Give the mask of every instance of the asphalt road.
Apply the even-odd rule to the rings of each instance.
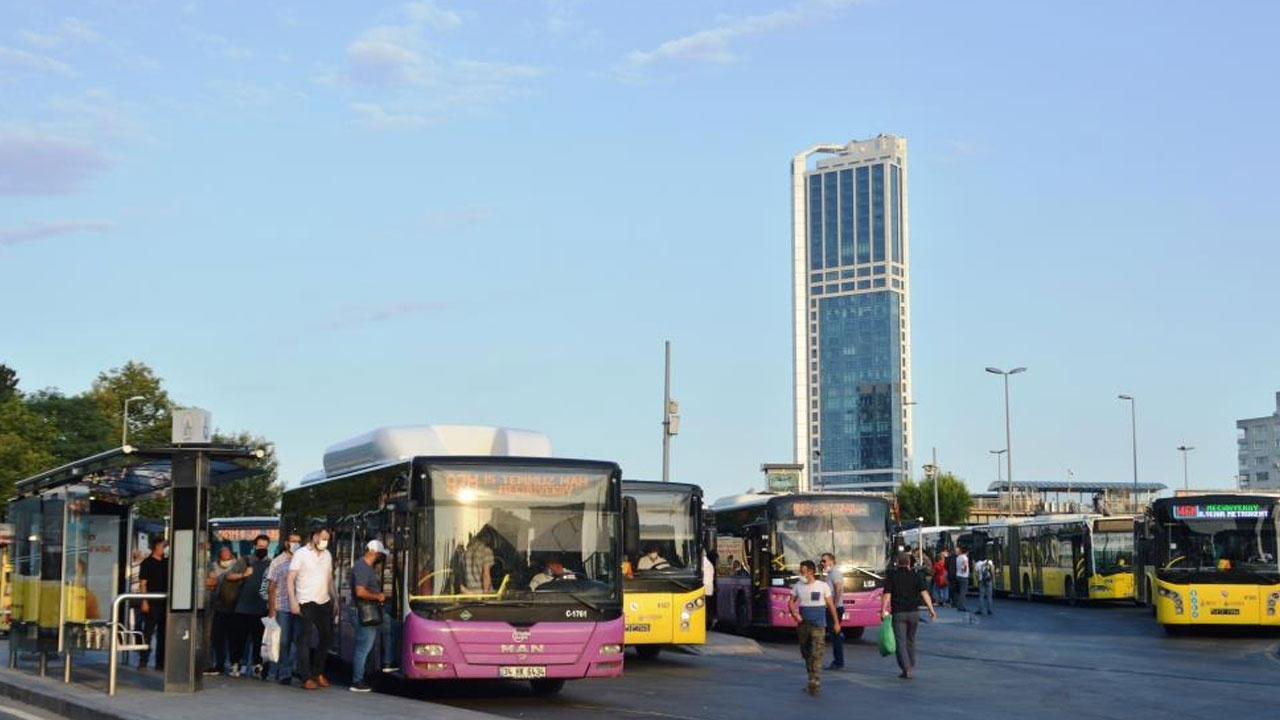
[[[1144,610],[1126,605],[1068,607],[1052,603],[997,600],[996,615],[966,624],[955,611],[945,610],[941,623],[921,625],[916,679],[900,680],[893,658],[881,658],[875,650],[875,630],[846,648],[846,670],[824,673],[823,694],[812,698],[802,691],[806,679],[797,649],[787,636],[761,638],[762,655],[702,656],[665,652],[655,661],[642,661],[630,656],[622,679],[571,682],[554,698],[532,697],[525,683],[469,683],[449,687],[433,685],[398,688],[398,693],[513,718],[569,720],[610,716],[622,718],[756,718],[778,713],[791,718],[799,707],[834,713],[905,712],[918,717],[943,711],[946,717],[972,717],[1107,718],[1165,715],[1182,718],[1262,717],[1273,713],[1280,681],[1280,634],[1258,637],[1256,631],[1168,637]]]

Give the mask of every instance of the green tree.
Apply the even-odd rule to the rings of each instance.
[[[122,427],[125,400],[139,396],[144,399],[129,403],[128,432],[129,444],[142,447],[168,445],[171,437],[170,418],[171,399],[163,386],[163,381],[146,364],[130,360],[123,366],[100,373],[94,381],[89,394],[99,406],[104,416],[110,418],[116,427]]]
[[[283,486],[278,479],[278,463],[273,445],[262,438],[242,431],[233,435],[214,434],[213,442],[230,444],[263,449],[266,455],[259,461],[262,474],[221,484],[211,489],[209,517],[232,517],[273,515],[277,514],[279,502],[283,492]]]
[[[52,426],[46,424],[24,404],[19,396],[0,403],[0,506],[5,505],[13,495],[14,485],[19,480],[55,467],[55,458],[50,448],[54,446],[56,439],[56,432]]]
[[[937,477],[938,501],[941,522],[937,521],[934,516],[934,480],[926,479],[919,482],[905,481],[900,487],[897,495],[901,516],[904,521],[920,517],[925,518],[925,525],[960,525],[967,521],[973,502],[969,492],[963,481],[950,473],[944,473]]]
[[[0,404],[18,396],[18,377],[16,371],[4,364],[0,364]]]
[[[52,430],[52,444],[48,449],[53,456],[55,466],[70,462],[117,447],[118,440],[118,427],[113,424],[111,418],[103,413],[97,401],[88,394],[67,397],[53,387],[25,396],[24,401],[27,408]]]

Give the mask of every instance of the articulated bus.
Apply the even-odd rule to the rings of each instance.
[[[798,579],[801,560],[819,561],[822,553],[832,552],[844,575],[842,626],[847,637],[858,638],[868,626],[877,625],[885,574],[888,570],[892,538],[891,494],[821,492],[788,494],[751,494],[722,499],[713,505],[718,556],[714,611],[718,621],[742,633],[753,627],[793,628],[796,624],[787,610],[792,584]]]
[[[1280,519],[1280,493],[1239,493],[1222,491],[1184,494],[1151,502],[1144,523],[1143,578],[1139,598],[1153,605],[1157,620],[1170,633],[1196,625],[1280,625],[1280,562],[1277,547],[1277,529]]]
[[[703,554],[701,533],[702,509],[702,489],[694,484],[624,480],[623,487],[624,496],[634,499],[638,521],[638,553],[626,558],[630,571],[624,578],[625,645],[635,647],[638,655],[645,658],[656,657],[663,646],[704,644],[706,640],[706,614],[702,567]],[[658,561],[644,559],[654,551],[658,554]]]
[[[212,518],[208,520],[207,525],[210,538],[209,546],[212,560],[216,560],[221,547],[229,547],[236,558],[252,555],[255,537],[265,534],[269,537],[269,557],[275,557],[280,541],[280,521],[279,517],[254,516],[228,518]]]
[[[1071,515],[1049,515],[1001,521],[973,528],[958,540],[969,548],[975,559],[991,559],[994,567],[993,589],[997,591],[1029,599],[1035,596],[1064,599],[1070,604],[1080,600],[1133,600],[1135,561],[1133,516]]]
[[[529,680],[536,694],[558,693],[567,679],[620,676],[623,666],[622,560],[624,548],[620,467],[612,462],[552,458],[549,439],[536,432],[490,427],[434,425],[377,429],[327,448],[323,470],[309,475],[282,499],[284,527],[304,532],[320,523],[334,529],[333,553],[341,621],[335,649],[341,660],[351,662],[357,613],[350,589],[351,569],[370,540],[381,539],[390,553],[381,574],[393,624],[400,677],[415,680],[469,678]]]
[[[934,558],[942,548],[954,549],[954,538],[965,529],[958,526],[925,526],[903,529],[902,534],[902,540],[905,547],[924,551]]]

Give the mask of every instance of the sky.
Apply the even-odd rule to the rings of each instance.
[[[660,478],[664,340],[672,342],[672,387],[683,417],[672,447],[671,479],[702,484],[711,498],[763,486],[760,464],[792,461],[789,159],[808,146],[895,134],[908,139],[916,468],[935,447],[939,465],[981,491],[997,477],[993,450],[1004,447],[1003,385],[983,367],[1028,367],[1010,381],[1015,479],[1132,480],[1129,394],[1135,397],[1139,479],[1181,486],[1184,444],[1193,487],[1231,487],[1237,470],[1235,420],[1274,413],[1280,378],[1276,293],[1280,95],[1275,92],[1280,7],[1272,3],[839,0],[594,3],[569,0],[510,2],[0,2],[0,361],[18,370],[22,390],[86,391],[97,374],[135,359],[152,367],[176,402],[209,410],[219,430],[252,432],[274,442],[286,483],[320,467],[325,446],[380,426],[461,422],[544,431],[558,455],[616,460],[631,478]]]

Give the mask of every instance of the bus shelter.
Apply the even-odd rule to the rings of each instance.
[[[113,613],[123,618],[117,600],[130,600],[129,574],[134,554],[148,552],[146,537],[157,524],[136,517],[136,503],[169,492],[170,510],[167,523],[160,526],[169,542],[166,639],[170,661],[165,668],[165,691],[199,690],[202,653],[200,623],[204,609],[203,575],[208,556],[206,524],[208,489],[221,483],[258,474],[262,450],[238,446],[205,444],[148,448],[123,447],[97,454],[19,481],[6,518],[13,527],[9,667],[16,667],[21,655],[37,654],[42,675],[52,657],[63,656],[66,681],[70,681],[73,658],[89,651],[112,651],[124,636],[137,639],[122,622],[112,623]]]

